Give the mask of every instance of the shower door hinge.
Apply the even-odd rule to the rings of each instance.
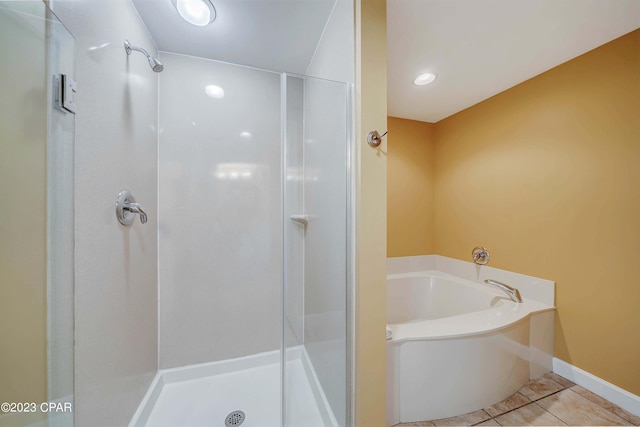
[[[54,76],[54,106],[58,109],[66,113],[69,112],[75,114],[77,111],[77,106],[75,100],[75,95],[77,92],[77,83],[66,74],[62,74]]]

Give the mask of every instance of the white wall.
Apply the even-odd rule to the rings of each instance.
[[[78,87],[76,124],[75,181],[75,421],[77,426],[122,426],[128,423],[157,369],[157,104],[157,77],[141,54],[127,56],[122,45],[125,38],[155,54],[153,43],[129,0],[54,0],[52,9],[76,38],[76,71]],[[131,190],[139,203],[145,207],[150,218],[144,226],[137,220],[130,228],[120,225],[114,214],[115,197],[124,188]]]
[[[225,359],[278,349],[281,343],[282,317],[282,240],[280,75],[245,67],[162,52],[161,57],[166,67],[160,79],[159,207],[160,213],[159,239],[160,305],[160,366],[166,368]],[[205,92],[206,85],[216,85],[224,89],[224,98],[210,98]]]
[[[351,83],[355,82],[355,51],[354,6],[354,0],[337,0],[334,9],[328,21],[315,53],[305,75],[331,80]],[[380,65],[385,66],[386,60],[383,56]]]
[[[305,236],[304,293],[304,344],[335,416],[341,425],[346,425],[346,376],[347,344],[346,339],[347,323],[347,236],[347,95],[348,85],[311,78],[305,78],[304,106],[305,128],[304,136],[305,186],[304,202],[309,221]]]

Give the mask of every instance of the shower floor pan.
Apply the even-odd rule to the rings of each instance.
[[[280,399],[281,379],[280,350],[234,359],[159,371],[128,427],[193,427],[216,426],[224,427],[227,420],[239,420],[236,411],[244,412],[244,419],[241,424],[229,424],[245,427],[281,427],[281,410]],[[303,346],[288,349],[286,375],[288,400],[286,409],[288,425],[316,427],[338,426]]]

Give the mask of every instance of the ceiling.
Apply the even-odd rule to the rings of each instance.
[[[545,71],[640,27],[640,0],[387,0],[388,113],[392,116],[430,122],[436,122],[518,84]],[[434,83],[424,86],[415,86],[412,82],[418,74],[433,72],[438,76]]]
[[[156,43],[159,50],[212,59],[276,71],[283,71],[304,74],[313,56],[325,26],[334,6],[335,0],[212,0],[217,12],[217,18],[213,23],[205,27],[199,27],[189,24],[180,17],[170,0],[132,0],[135,6]]]

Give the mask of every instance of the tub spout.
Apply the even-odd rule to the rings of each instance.
[[[490,279],[486,279],[483,283],[497,287],[509,295],[510,299],[515,302],[519,303],[523,302],[518,289],[512,287],[506,284]]]

